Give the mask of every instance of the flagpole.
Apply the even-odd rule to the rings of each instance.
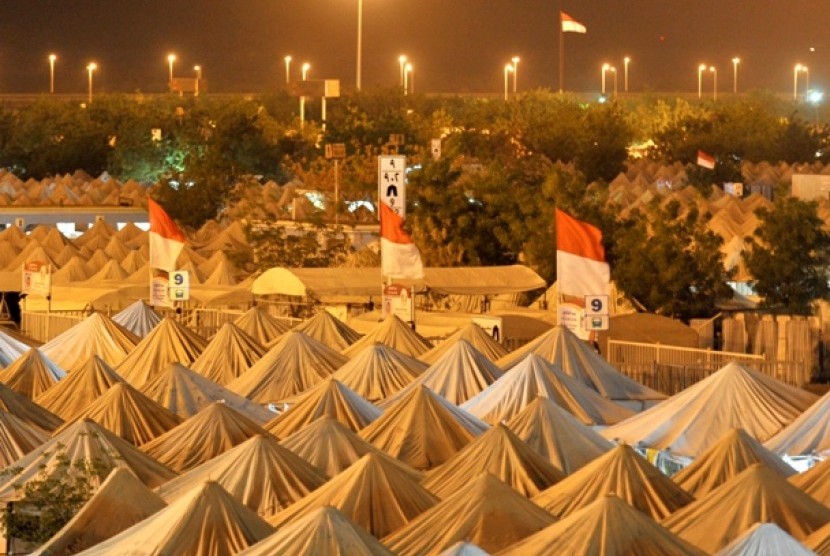
[[[562,26],[562,15],[560,10],[559,40],[559,93],[562,94],[563,92],[564,74],[564,34]]]

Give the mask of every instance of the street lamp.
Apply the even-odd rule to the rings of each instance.
[[[301,128],[304,127],[305,115],[305,96],[300,96],[300,110]],[[301,68],[301,72],[302,80],[305,81],[308,79],[308,75],[310,70],[310,63],[305,62]]]
[[[171,53],[172,54],[168,54],[167,59],[169,67],[169,83],[172,91],[172,85],[174,73],[173,72],[173,66],[176,59],[176,55]]]
[[[631,61],[630,57],[626,56],[623,61],[624,61],[624,92],[627,93],[628,91],[628,83],[629,69],[629,65]]]
[[[702,98],[702,76],[703,72],[708,68],[705,64],[700,64],[698,67],[698,99]]]
[[[362,52],[362,26],[363,0],[358,0],[358,13],[357,36],[357,52],[356,75],[356,88],[359,92],[361,88]]]
[[[88,71],[88,103],[90,104],[92,103],[93,87],[93,75],[94,71],[98,68],[97,64],[94,62],[90,62],[86,68]]]
[[[302,76],[302,80],[305,81],[308,79],[308,75],[310,71],[311,65],[307,62],[302,65],[301,70]]]
[[[504,100],[507,101],[509,100],[509,91],[508,87],[509,79],[509,74],[514,71],[514,66],[509,63],[504,66]]]
[[[292,56],[288,55],[284,57],[285,68],[285,72],[286,84],[290,84],[290,64],[292,60]]]
[[[733,94],[737,94],[737,86],[738,64],[741,62],[739,57],[732,58],[733,68]]]
[[[606,72],[610,70],[611,66],[607,63],[604,63],[601,68],[601,92],[603,96],[606,94]]]
[[[407,63],[405,67],[404,76],[404,95],[408,94],[411,85],[412,91],[414,95],[414,71],[413,67],[411,63]]]
[[[201,65],[195,65],[193,69],[196,73],[196,77],[194,95],[197,96],[199,95],[199,90],[200,84],[202,77],[202,69]]]
[[[54,86],[55,68],[55,64],[57,57],[55,54],[49,54],[48,58],[50,66],[50,94],[54,94]]]
[[[717,71],[715,67],[710,65],[709,70],[713,75],[713,100],[716,101],[717,99]]]
[[[610,69],[613,75],[614,79],[614,96],[616,97],[618,93],[618,89],[617,82],[618,84],[617,77],[617,71],[615,66],[612,66]]]
[[[514,56],[511,60],[513,64],[513,90],[514,96],[517,92],[518,67],[520,59],[518,56]]]
[[[805,91],[809,82],[809,76],[807,67],[799,63],[794,66],[794,81],[793,96],[793,100],[797,100],[798,80],[798,76],[800,72],[804,72],[806,77],[807,83],[805,83]]]

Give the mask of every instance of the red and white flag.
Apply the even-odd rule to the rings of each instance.
[[[586,26],[576,20],[565,12],[560,11],[561,27],[562,32],[567,32],[584,33],[588,32]]]
[[[697,165],[712,170],[715,168],[715,159],[710,155],[698,149],[697,156]]]
[[[610,275],[610,268],[606,260],[601,231],[593,225],[576,219],[559,209],[556,210],[557,258],[557,281],[560,295],[578,296],[593,295],[607,295],[609,291]]]
[[[383,277],[417,280],[423,278],[424,272],[420,252],[410,236],[403,229],[403,219],[397,214],[385,202],[379,202],[381,235],[380,239],[381,249],[381,273]]]
[[[148,197],[148,206],[150,226],[149,239],[149,264],[151,268],[172,272],[176,270],[176,261],[186,242],[186,236],[158,203]]]

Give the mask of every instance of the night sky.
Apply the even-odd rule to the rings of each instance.
[[[732,58],[739,55],[739,88],[763,88],[785,93],[792,91],[794,63],[809,65],[811,85],[820,89],[830,84],[830,2],[814,0],[696,0],[567,0],[364,0],[363,88],[396,86],[399,78],[398,56],[405,53],[413,62],[417,92],[501,92],[503,87],[503,68],[512,55],[520,55],[519,88],[558,87],[558,13],[561,8],[588,27],[587,35],[565,34],[567,90],[598,91],[602,62],[617,64],[622,91],[622,57],[631,56],[630,90],[696,93],[698,63],[716,64],[720,91],[727,92],[732,88]],[[193,64],[201,64],[212,92],[261,92],[284,87],[284,55],[293,55],[292,72],[297,76],[301,62],[309,61],[313,78],[339,78],[346,89],[355,85],[357,0],[0,0],[0,93],[49,91],[49,52],[57,53],[56,92],[85,92],[87,63],[94,59],[101,67],[95,78],[96,92],[161,92],[167,87],[167,52],[177,53],[176,74],[193,76]],[[705,81],[704,91],[711,91],[711,81]]]

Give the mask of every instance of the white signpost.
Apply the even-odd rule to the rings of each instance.
[[[189,271],[183,270],[171,272],[169,275],[169,281],[168,285],[169,289],[169,297],[171,301],[185,301],[189,300],[189,293],[190,289],[189,280]]]
[[[586,330],[593,331],[608,330],[609,326],[609,295],[589,295],[585,297],[585,318],[584,326]]]
[[[379,202],[383,202],[402,218],[405,218],[406,185],[405,180],[406,157],[401,155],[379,155],[378,194]]]

